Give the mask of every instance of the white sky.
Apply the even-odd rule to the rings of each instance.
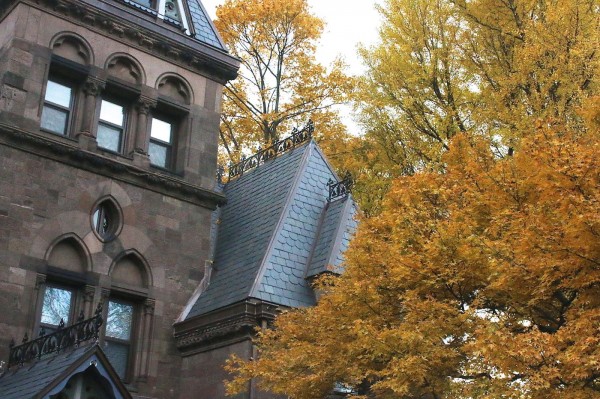
[[[362,71],[362,66],[356,52],[357,44],[362,43],[367,45],[375,42],[378,35],[379,15],[375,9],[375,3],[381,4],[382,0],[308,0],[314,14],[324,20],[326,24],[321,40],[321,44],[318,50],[318,58],[323,64],[327,64],[339,54],[350,67],[350,73],[357,74]],[[224,0],[201,0],[210,17],[215,20],[216,7],[224,2]]]
[[[357,52],[358,43],[368,46],[377,42],[380,17],[375,8],[375,4],[382,4],[384,0],[307,0],[314,14],[325,21],[326,25],[317,51],[317,58],[322,64],[327,65],[337,56],[341,56],[348,66],[348,73],[356,75],[360,74],[364,69]],[[339,111],[350,132],[354,134],[360,134],[359,128],[352,120],[352,110],[348,107],[340,107]],[[211,19],[216,19],[216,7],[224,2],[224,0],[201,0]]]

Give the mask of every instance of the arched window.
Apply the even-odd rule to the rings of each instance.
[[[143,364],[141,354],[148,350],[147,338],[149,334],[153,316],[152,311],[154,301],[148,298],[148,288],[152,283],[152,278],[149,268],[140,254],[133,250],[124,252],[111,267],[110,274],[112,282],[110,291],[107,296],[105,309],[104,342],[103,349],[114,368],[123,381],[130,381],[148,365]]]
[[[38,292],[36,324],[36,331],[45,333],[49,333],[55,330],[62,324],[66,326],[76,321],[78,314],[78,310],[83,309],[83,293],[85,285],[85,274],[89,267],[89,254],[83,243],[77,236],[71,234],[59,238],[51,245],[46,254],[47,267],[46,274],[38,274]]]

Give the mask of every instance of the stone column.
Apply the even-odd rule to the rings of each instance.
[[[96,109],[96,102],[97,98],[101,93],[105,86],[105,82],[99,80],[95,78],[89,77],[84,84],[83,89],[85,96],[83,112],[82,127],[80,132],[77,136],[82,135],[94,138],[96,137],[93,131],[92,124],[93,123]]]
[[[147,155],[148,141],[148,115],[151,109],[156,106],[156,101],[146,97],[140,97],[135,105],[138,113],[137,128],[135,137],[134,152],[143,155]]]
[[[91,285],[85,285],[83,292],[83,304],[82,309],[84,313],[85,319],[90,318],[94,316],[95,306],[94,308],[95,287]]]
[[[146,381],[148,376],[149,364],[151,352],[152,333],[155,305],[155,300],[147,298],[143,304],[143,311],[141,323],[140,340],[140,344],[138,345],[137,356],[138,363],[136,369],[137,381]]]

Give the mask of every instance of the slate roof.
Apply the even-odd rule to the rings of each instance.
[[[351,238],[357,226],[357,223],[354,217],[356,214],[356,208],[354,203],[350,197],[344,197],[327,204],[323,211],[321,228],[307,271],[307,277],[313,277],[324,272],[332,272],[339,275],[342,271],[343,254],[348,247]]]
[[[183,5],[184,9],[182,14],[189,16],[189,21],[193,27],[192,32],[192,37],[199,41],[222,50],[226,50],[225,46],[214,25],[208,16],[206,10],[200,0],[184,0]],[[137,1],[139,0],[119,0],[129,6],[146,12],[154,16],[157,16],[157,10],[148,8]],[[179,22],[165,17],[165,20],[169,20],[173,24],[179,26]]]
[[[189,8],[189,14],[195,33],[195,38],[205,43],[223,50],[225,50],[225,46],[215,28],[200,0],[187,0],[188,10]]]
[[[198,298],[188,314],[187,319],[251,298],[289,307],[301,307],[315,305],[315,295],[306,276],[320,235],[320,263],[315,260],[314,273],[320,264],[323,269],[323,259],[336,260],[342,256],[332,251],[345,248],[340,237],[350,237],[354,221],[344,205],[340,207],[341,211],[322,216],[327,205],[328,181],[337,177],[314,141],[310,142],[287,152],[244,174],[226,185],[224,191],[228,202],[222,209],[212,275],[208,287]],[[339,202],[353,205],[349,208],[354,209],[354,201],[350,198]],[[327,223],[336,223],[344,226],[332,228]],[[336,233],[320,233],[324,227]],[[337,202],[329,208],[338,208]],[[348,236],[341,233],[349,229]],[[332,244],[339,241],[340,245]]]
[[[7,399],[45,398],[49,394],[55,394],[62,389],[71,376],[87,369],[94,360],[97,368],[103,368],[103,374],[108,375],[105,369],[110,367],[104,354],[98,354],[102,351],[98,345],[85,345],[78,348],[49,356],[43,359],[20,367],[13,367],[0,375],[0,398]],[[120,381],[110,381],[115,393],[120,392],[123,398],[132,398]],[[113,370],[112,375],[116,376]]]

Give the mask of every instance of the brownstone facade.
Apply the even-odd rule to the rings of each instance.
[[[214,188],[221,92],[224,83],[235,76],[238,62],[223,51],[198,42],[178,28],[139,12],[117,0],[3,0],[0,6],[0,302],[0,359],[7,359],[10,338],[20,341],[24,334],[35,337],[42,325],[40,317],[48,287],[63,288],[72,294],[69,313],[71,320],[82,311],[88,317],[99,302],[122,301],[133,308],[130,338],[125,342],[128,354],[122,376],[135,398],[223,398],[223,361],[232,351],[248,357],[253,349],[245,337],[236,343],[184,357],[176,346],[172,327],[204,277],[205,263],[211,256],[211,212],[226,199]],[[98,144],[104,99],[123,107],[125,116],[117,147],[109,149]],[[172,122],[171,139],[157,142],[170,152],[163,163],[151,159],[153,117]],[[48,101],[49,83],[55,81],[71,89],[70,103],[63,109]],[[43,113],[56,111],[65,120],[65,131],[60,134]],[[96,211],[108,213],[106,230],[98,228]]]

